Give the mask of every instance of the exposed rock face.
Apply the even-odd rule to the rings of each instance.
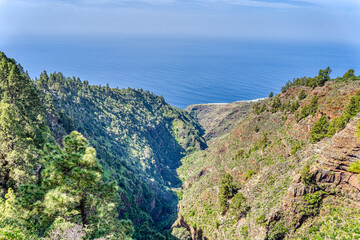
[[[359,119],[355,117],[343,130],[333,136],[330,142],[319,151],[321,151],[317,160],[317,165],[313,166],[310,171],[314,185],[306,186],[303,182],[300,174],[295,175],[292,183],[286,196],[295,198],[296,197],[303,196],[308,193],[312,193],[316,190],[314,186],[319,185],[325,186],[327,190],[338,188],[343,193],[348,195],[351,199],[360,201],[360,183],[358,179],[358,174],[352,173],[347,171],[350,164],[355,161],[359,160],[360,156],[360,142],[356,135],[357,131],[356,125]]]
[[[356,136],[357,132],[356,126],[359,118],[355,118],[341,131],[333,137],[329,146],[319,157],[320,169],[314,174],[317,183],[329,183],[333,187],[337,187],[343,194],[347,194],[352,200],[360,201],[360,185],[357,174],[346,171],[351,163],[359,160],[360,154],[360,142]]]
[[[287,193],[282,200],[280,208],[271,215],[267,222],[267,228],[272,223],[277,223],[281,221],[292,222],[288,227],[294,231],[302,225],[313,213],[304,212],[304,207],[307,204],[303,197],[307,194],[313,194],[318,191],[322,191],[325,193],[321,198],[326,198],[327,196],[341,194],[354,201],[360,202],[360,184],[358,174],[353,173],[346,171],[351,163],[358,160],[360,156],[360,142],[356,135],[357,131],[356,125],[359,119],[355,118],[341,131],[334,135],[332,139],[328,139],[315,145],[316,147],[309,151],[314,154],[319,153],[316,163],[310,168],[309,175],[311,179],[311,183],[305,183],[301,174],[295,175],[291,184],[288,189]]]

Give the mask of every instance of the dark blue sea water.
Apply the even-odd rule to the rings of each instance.
[[[197,103],[214,103],[229,102],[266,97],[272,91],[277,93],[286,82],[296,77],[317,75],[319,69],[329,66],[333,69],[331,77],[343,75],[349,68],[355,69],[355,74],[360,75],[360,47],[331,43],[297,43],[252,41],[213,39],[186,39],[120,38],[104,39],[70,38],[36,38],[14,39],[0,42],[0,51],[4,51],[8,57],[15,58],[30,74],[33,78],[37,76],[44,70],[48,72],[61,71],[67,76],[75,76],[88,81],[92,84],[103,85],[107,83],[112,87],[125,88],[129,87],[146,89],[159,95],[163,95],[169,103],[180,108]]]

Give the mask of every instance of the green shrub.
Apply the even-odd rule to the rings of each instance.
[[[327,193],[323,191],[317,191],[313,193],[309,193],[303,196],[303,198],[306,202],[306,204],[304,207],[304,214],[312,216],[316,215],[319,213],[319,209],[322,202],[323,196]]]
[[[268,134],[269,133],[265,132],[264,131],[263,136],[259,141],[254,144],[253,150],[257,150],[262,149],[260,150],[265,150],[265,149],[269,144],[270,142],[268,138]]]
[[[347,121],[348,121],[345,115],[338,117],[333,119],[330,124],[329,127],[327,134],[328,137],[332,137],[335,133],[345,128]]]
[[[318,226],[314,225],[316,226],[311,226],[309,229],[308,233],[311,234],[319,231],[319,226]]]
[[[332,70],[331,71],[330,67],[325,68],[327,69],[321,70],[320,68],[319,73],[317,77],[317,82],[318,86],[323,86],[326,81],[330,80],[330,74]]]
[[[349,172],[360,173],[360,161],[355,161],[357,162],[352,162],[349,167],[348,170]]]
[[[240,234],[246,238],[248,237],[249,231],[248,233],[248,228],[245,224],[245,226],[242,226],[240,229]]]
[[[305,118],[310,115],[312,115],[314,116],[317,110],[318,106],[318,97],[314,95],[309,105],[304,106],[300,113],[297,117],[297,120],[300,121],[300,120]]]
[[[296,141],[295,143],[291,148],[291,155],[293,155],[302,148],[303,144],[303,142],[301,141]]]
[[[263,214],[262,214],[256,219],[256,223],[259,225],[265,225],[266,227],[266,216]]]
[[[258,103],[257,103],[253,105],[252,108],[254,113],[258,115],[267,110],[267,107],[265,103],[262,104],[260,108],[260,104]]]
[[[302,89],[299,93],[298,98],[300,101],[306,98],[306,94],[304,89]]]
[[[281,105],[280,109],[285,113],[289,111],[291,106],[290,101],[286,101]]]
[[[171,234],[177,238],[175,239],[191,239],[191,235],[189,230],[188,230],[184,227],[174,227],[172,230]]]
[[[263,103],[260,109],[260,113],[265,112],[263,111],[268,111],[267,105],[264,103]]]
[[[3,228],[0,228],[0,239],[3,240],[21,240],[26,239],[30,236],[25,236],[22,231],[11,226],[7,226]]]
[[[224,214],[227,210],[229,205],[228,204],[228,199],[231,199],[234,195],[236,192],[236,188],[233,182],[233,180],[232,176],[228,173],[222,177],[220,184],[218,198],[220,206],[221,212]]]
[[[248,205],[247,206],[246,198],[241,194],[243,193],[238,192],[232,199],[231,201],[230,208],[234,210],[239,216],[240,217],[241,217],[245,216],[247,211],[250,209]]]
[[[254,113],[258,115],[260,114],[260,107],[258,103],[257,103],[253,105],[252,108]]]
[[[299,100],[295,101],[291,104],[290,108],[290,112],[293,113],[300,107],[299,101],[297,101]]]
[[[274,240],[283,239],[289,230],[287,224],[282,221],[278,222],[271,222],[271,223],[269,227],[269,231],[268,231],[266,239],[270,240]]]
[[[360,96],[358,95],[356,95],[352,97],[349,104],[347,105],[346,110],[346,116],[350,118],[351,118],[357,115],[360,110]]]
[[[347,122],[355,116],[357,115],[360,110],[360,91],[357,91],[356,95],[352,97],[349,104],[347,105],[345,113],[339,117],[333,119],[330,124],[328,131],[327,136],[331,137],[337,132],[345,128]]]
[[[356,80],[356,77],[354,73],[354,69],[349,69],[343,76],[343,81],[352,80],[350,81]]]
[[[316,122],[311,130],[310,135],[311,133],[311,142],[317,142],[321,140],[326,137],[329,129],[329,122],[326,117],[325,115],[322,115],[318,121]]]
[[[257,173],[253,170],[248,170],[245,175],[245,180],[249,180],[252,176],[256,174]]]
[[[234,159],[236,160],[241,159],[244,155],[245,151],[242,149],[241,149],[235,154]]]
[[[271,112],[273,113],[277,112],[280,108],[282,103],[281,102],[278,96],[275,96],[272,101],[271,106]]]
[[[311,167],[310,163],[308,163],[302,168],[301,173],[300,171],[302,181],[307,185],[311,184],[312,182],[312,174],[310,172],[310,165]]]

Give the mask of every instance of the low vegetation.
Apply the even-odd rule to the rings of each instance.
[[[324,230],[328,225],[322,215],[327,207],[330,199],[342,197],[338,189],[330,189],[328,185],[318,183],[317,168],[319,151],[323,151],[322,146],[328,144],[327,138],[331,138],[345,128],[359,113],[357,91],[360,87],[358,77],[330,79],[330,68],[320,71],[317,77],[298,79],[286,85],[282,93],[262,101],[255,102],[252,108],[252,112],[239,122],[232,132],[210,140],[208,149],[190,154],[184,158],[178,172],[184,184],[182,199],[179,203],[180,215],[195,235],[201,232],[207,239],[249,239],[255,236],[262,239],[323,239],[318,236],[329,236]],[[230,176],[237,192],[225,191],[221,184],[226,176]],[[355,226],[342,215],[343,227]],[[348,171],[356,172],[357,160]],[[296,194],[294,198],[287,202],[291,194]],[[216,222],[215,226],[209,225],[208,222]],[[341,236],[346,236],[345,232],[341,231]],[[332,173],[325,169],[320,171]],[[287,210],[281,207],[288,206]],[[299,175],[294,177],[294,172]]]

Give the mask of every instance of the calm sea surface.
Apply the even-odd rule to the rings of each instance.
[[[197,103],[219,103],[253,99],[265,97],[272,91],[277,94],[287,81],[296,77],[317,75],[319,69],[329,66],[333,69],[331,77],[341,76],[350,68],[355,69],[355,74],[360,76],[360,47],[338,44],[269,42],[230,40],[200,39],[156,39],[152,38],[80,39],[73,38],[43,39],[29,38],[0,42],[0,51],[4,51],[7,56],[14,58],[29,72],[32,78],[37,77],[44,69],[48,72],[60,71],[67,76],[75,76],[88,81],[92,84],[103,85],[107,83],[112,87],[125,88],[129,87],[146,89],[159,95],[163,95],[169,103],[180,108]]]

